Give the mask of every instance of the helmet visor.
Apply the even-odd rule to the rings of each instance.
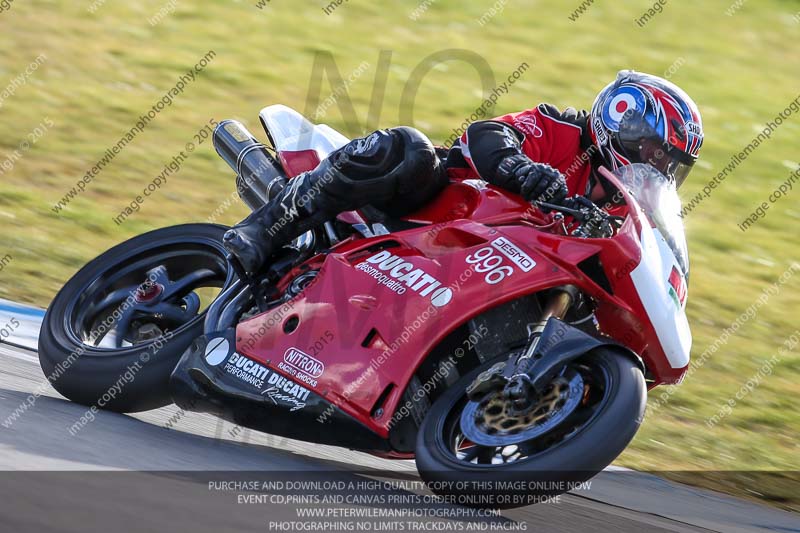
[[[640,113],[630,111],[625,113],[619,124],[619,139],[625,155],[633,163],[645,163],[651,165],[678,187],[682,185],[695,163],[695,157],[669,144],[645,119]]]

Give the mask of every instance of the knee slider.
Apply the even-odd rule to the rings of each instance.
[[[433,184],[439,184],[444,175],[440,166],[440,162],[432,142],[421,132],[414,128],[403,126],[390,130],[402,139],[402,159],[398,165],[393,171],[395,175],[398,191],[401,195],[428,188]]]
[[[398,138],[388,130],[378,130],[362,138],[352,140],[336,153],[334,163],[345,177],[356,180],[380,177],[392,170],[403,156],[398,148]]]
[[[386,130],[379,130],[363,138],[353,140],[329,158],[333,178],[325,190],[332,196],[359,204],[368,203],[387,207],[393,211],[391,204],[419,198],[423,201],[433,196],[446,181],[446,174],[442,171],[435,149],[429,139],[416,129],[408,127],[397,127]]]

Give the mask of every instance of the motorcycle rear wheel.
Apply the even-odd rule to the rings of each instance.
[[[504,411],[491,401],[485,401],[485,411],[480,411],[481,402],[469,402],[465,394],[466,387],[481,373],[499,360],[489,362],[463,377],[434,402],[419,430],[416,449],[416,461],[421,477],[435,493],[456,497],[458,504],[477,507],[512,508],[539,502],[578,486],[612,463],[633,438],[643,418],[646,404],[646,386],[643,375],[637,364],[627,356],[610,348],[596,348],[569,365],[559,379],[571,385],[545,395],[556,410],[544,416],[530,416],[524,419],[532,424],[525,428],[520,418],[503,420]],[[476,445],[465,433],[482,442]],[[568,394],[577,392],[578,398],[570,399]],[[562,410],[569,408],[570,412],[557,412],[559,404]]]
[[[81,268],[55,296],[44,317],[39,337],[38,353],[42,370],[57,391],[72,401],[118,412],[134,412],[153,409],[172,403],[168,388],[169,376],[183,353],[194,339],[202,335],[206,303],[233,282],[234,275],[227,262],[221,239],[227,227],[210,224],[185,224],[156,230],[137,236],[110,249]]]

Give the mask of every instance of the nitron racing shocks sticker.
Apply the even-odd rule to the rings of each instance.
[[[258,390],[261,394],[277,405],[288,407],[291,412],[305,407],[310,391],[302,386],[247,357],[231,351],[230,343],[225,337],[218,337],[209,340],[205,352],[205,359],[208,364],[215,367],[224,363],[221,370]],[[314,371],[315,367],[311,364],[306,366]]]
[[[284,361],[277,364],[278,368],[302,382],[310,385],[315,388],[318,384],[317,379],[324,373],[325,368],[324,363],[300,350],[296,348],[288,348],[284,354]]]

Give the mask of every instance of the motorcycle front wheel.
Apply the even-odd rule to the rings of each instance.
[[[610,348],[594,349],[565,367],[544,392],[530,407],[522,411],[506,403],[499,393],[490,393],[478,402],[468,401],[465,390],[480,373],[499,360],[485,364],[463,377],[436,400],[422,423],[417,437],[416,464],[422,478],[437,494],[455,496],[458,503],[469,506],[500,508],[517,507],[539,502],[577,487],[613,462],[633,438],[643,419],[646,402],[646,383],[638,364],[627,355]]]
[[[83,404],[120,412],[134,412],[157,408],[171,403],[168,387],[169,376],[183,353],[193,340],[203,334],[205,310],[214,297],[232,283],[234,275],[227,262],[221,239],[227,227],[211,224],[185,224],[156,230],[137,236],[110,249],[83,267],[65,284],[52,301],[44,317],[39,338],[38,353],[41,367],[53,387],[68,399]]]

